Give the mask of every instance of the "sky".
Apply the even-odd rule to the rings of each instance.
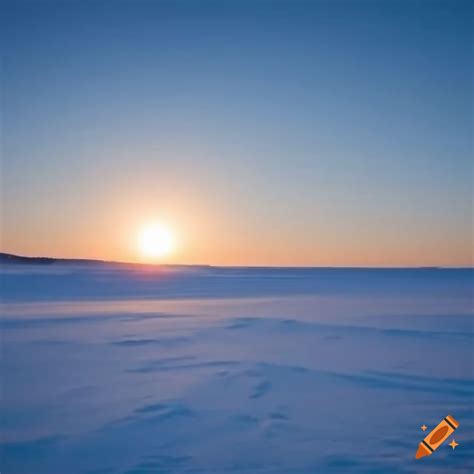
[[[162,259],[166,263],[229,265],[380,266],[472,266],[473,208],[472,127],[473,7],[469,1],[212,1],[5,1],[2,6],[1,25],[2,72],[1,251],[27,255],[142,261],[136,242],[139,229],[153,221],[163,222],[175,235],[175,252]]]

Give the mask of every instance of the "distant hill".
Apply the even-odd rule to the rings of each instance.
[[[110,261],[91,259],[76,259],[72,258],[68,259],[64,258],[40,257],[29,257],[0,252],[0,265],[5,264],[5,265],[16,264],[39,265],[63,264],[78,265],[111,265],[120,267],[124,266],[125,267],[150,267],[168,269],[200,270],[213,268],[208,265],[194,265],[172,264],[162,264],[144,263],[128,262]]]
[[[61,259],[46,257],[28,257],[5,253],[0,252],[0,264],[31,264],[49,265],[57,262],[62,263],[88,263],[101,264],[106,262],[100,260],[84,259]]]
[[[54,258],[34,257],[27,257],[21,256],[5,253],[0,253],[0,263],[5,264],[51,264],[54,262]]]

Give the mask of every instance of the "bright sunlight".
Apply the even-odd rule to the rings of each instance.
[[[165,225],[161,223],[152,223],[144,226],[140,231],[138,237],[138,247],[141,254],[144,258],[151,260],[165,257],[171,254],[175,247],[175,239],[171,230]]]

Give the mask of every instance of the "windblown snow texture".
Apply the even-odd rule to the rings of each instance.
[[[294,269],[178,267],[158,268],[100,264],[86,264],[4,265],[1,272],[1,420],[2,442],[0,462],[1,474],[212,473],[470,473],[474,472],[474,334],[472,314],[473,270],[409,269]],[[455,451],[445,444],[431,457],[415,462],[416,447],[424,435],[419,426],[426,424],[430,429],[450,413],[461,423],[454,437],[459,444]]]

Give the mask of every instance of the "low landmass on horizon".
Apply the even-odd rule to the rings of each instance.
[[[136,265],[157,266],[155,265],[170,267],[185,267],[206,268],[217,267],[212,265],[200,264],[166,264],[127,262],[110,261],[94,259],[70,258],[45,257],[31,256],[23,256],[0,252],[0,264],[38,264],[45,265],[57,263],[80,264],[103,264],[126,265]],[[262,266],[254,267],[257,268],[319,268],[334,268],[375,269],[432,269],[455,268],[473,268],[471,267],[449,267],[427,266],[405,267],[345,267],[331,266],[327,267],[319,266]],[[246,266],[242,265],[241,268],[252,268],[252,266]],[[235,265],[227,267],[240,267]]]

